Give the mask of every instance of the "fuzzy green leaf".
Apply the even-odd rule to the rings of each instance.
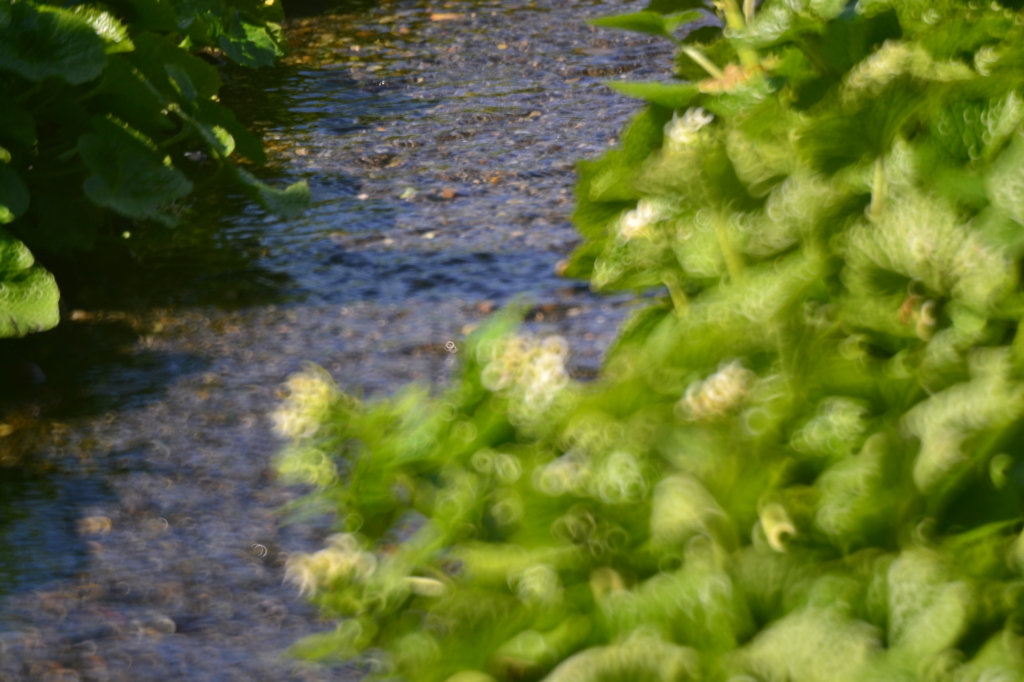
[[[235,151],[235,141],[229,132],[220,126],[204,124],[185,113],[176,105],[172,105],[171,111],[196,132],[215,156],[222,158],[227,158]]]
[[[104,41],[106,53],[111,54],[122,52],[128,52],[134,50],[134,45],[130,39],[127,28],[123,23],[110,13],[100,8],[87,5],[75,5],[70,11],[87,22]]]
[[[630,97],[646,100],[651,103],[671,109],[682,109],[690,105],[700,94],[698,87],[692,83],[676,82],[663,83],[659,82],[639,82],[605,81],[603,84],[620,93]]]
[[[133,127],[150,135],[154,135],[173,128],[174,124],[172,120],[165,112],[168,100],[139,69],[134,68],[128,55],[115,55],[110,57],[108,67],[103,73],[101,91],[98,97],[110,113]]]
[[[198,120],[207,125],[219,127],[227,132],[233,138],[237,152],[254,163],[259,164],[265,163],[266,159],[261,140],[242,124],[238,120],[230,110],[211,100],[198,99],[195,104],[195,115]]]
[[[144,33],[135,37],[136,52],[131,55],[133,64],[162,95],[173,100],[180,98],[178,87],[171,79],[167,70],[168,64],[180,70],[175,73],[184,73],[199,99],[209,99],[216,95],[221,85],[221,80],[215,67],[179,48],[164,37],[150,33]]]
[[[242,188],[268,210],[285,218],[295,218],[302,214],[310,205],[310,195],[308,184],[304,181],[297,182],[282,190],[275,189],[259,180],[245,169],[232,165],[230,171]]]
[[[672,39],[675,31],[681,26],[696,21],[704,16],[700,11],[685,11],[667,15],[651,11],[643,11],[589,20],[589,23],[597,27],[631,31],[660,36]]]
[[[0,338],[18,336],[51,328],[59,322],[59,293],[53,276],[42,268],[33,266],[34,259],[26,246],[4,230],[0,229]]]

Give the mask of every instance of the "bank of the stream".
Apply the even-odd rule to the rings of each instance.
[[[539,0],[532,2],[386,2],[370,12],[293,20],[286,29],[295,52],[274,72],[238,73],[225,96],[266,136],[275,174],[311,183],[315,207],[301,219],[286,224],[252,209],[206,207],[175,241],[140,252],[145,263],[124,278],[113,272],[101,286],[79,286],[70,318],[46,339],[22,345],[28,366],[46,373],[46,383],[28,387],[4,416],[0,462],[0,680],[225,680],[348,679],[358,672],[345,666],[309,669],[279,658],[282,650],[301,636],[328,627],[281,579],[286,552],[315,548],[327,529],[325,518],[283,524],[278,510],[298,493],[275,483],[270,462],[278,446],[266,417],[280,398],[281,383],[307,359],[323,365],[350,391],[387,392],[410,380],[443,381],[455,358],[445,347],[516,293],[525,292],[538,301],[529,324],[566,335],[573,349],[573,372],[592,374],[625,309],[624,300],[604,300],[553,272],[576,239],[570,224],[574,161],[605,150],[635,105],[600,86],[602,78],[648,78],[669,56],[655,41],[594,31],[583,19],[621,9],[617,2]]]

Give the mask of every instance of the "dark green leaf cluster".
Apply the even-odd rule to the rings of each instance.
[[[764,682],[1024,679],[1024,305],[1019,274],[1024,256],[1024,13],[1015,5],[954,0],[809,0],[721,1],[702,38],[680,38],[676,18],[700,3],[666,1],[598,24],[664,35],[679,44],[679,80],[613,86],[651,103],[625,131],[620,148],[581,166],[575,220],[585,240],[570,262],[569,273],[590,278],[594,289],[649,291],[655,295],[626,323],[598,381],[579,385],[565,374],[566,342],[515,333],[513,310],[468,341],[461,377],[438,398],[415,388],[391,400],[362,404],[342,394],[314,368],[292,380],[292,395],[276,416],[278,429],[295,440],[280,460],[283,472],[319,486],[313,498],[338,510],[343,527],[320,552],[291,557],[287,577],[340,621],[337,630],[297,643],[294,653],[312,657],[369,655],[383,677],[417,680],[756,680]]]
[[[33,249],[53,252],[91,248],[110,226],[111,215],[170,226],[175,223],[174,204],[192,192],[194,185],[224,173],[267,208],[287,216],[297,213],[308,201],[308,190],[302,182],[283,191],[271,188],[237,165],[239,156],[256,165],[265,161],[261,144],[216,97],[222,81],[210,60],[222,56],[246,67],[270,66],[285,45],[277,22],[282,18],[279,0],[112,0],[103,4],[53,4],[31,0],[0,0],[0,191],[0,224],[7,225],[6,240],[16,237]],[[0,337],[46,328],[57,322],[57,289],[51,277],[38,275],[31,298],[16,284],[0,277],[0,288],[7,293],[0,301]],[[0,251],[0,273],[22,272],[13,250]]]

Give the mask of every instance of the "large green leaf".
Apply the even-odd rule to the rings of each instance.
[[[276,189],[262,182],[246,170],[230,164],[229,169],[248,194],[261,203],[267,210],[286,218],[295,218],[308,208],[310,201],[310,193],[307,182],[301,181],[293,184],[282,190]]]
[[[26,0],[0,6],[0,70],[11,71],[31,81],[39,81],[51,76],[57,76],[72,84],[88,82],[100,75],[106,63],[104,40],[87,20],[68,11],[51,6],[37,5]]]
[[[132,65],[130,55],[112,55],[109,60],[107,69],[103,73],[101,90],[98,99],[108,112],[137,129],[150,134],[174,128],[173,120],[165,113],[169,101],[150,81],[146,75]]]
[[[671,109],[679,109],[687,107],[700,95],[699,87],[691,83],[681,82],[662,83],[658,82],[639,82],[605,81],[604,84],[614,90],[627,96],[644,100]]]
[[[167,67],[172,66],[187,75],[189,83],[194,87],[197,98],[208,99],[216,95],[221,85],[221,81],[216,68],[201,59],[190,54],[162,36],[151,33],[144,33],[133,37],[137,49],[131,56],[132,63],[162,95],[173,100],[181,98],[179,86],[171,80]]]
[[[255,68],[263,66],[273,66],[275,59],[283,54],[280,48],[263,27],[245,20],[241,13],[236,11],[232,16],[230,30],[219,37],[219,44],[229,58],[239,64]]]
[[[637,32],[666,37],[673,40],[673,34],[679,27],[696,21],[704,16],[700,11],[690,10],[666,15],[651,11],[645,11],[599,18],[588,21],[592,25],[600,27]]]
[[[642,165],[652,151],[662,144],[665,124],[672,118],[672,110],[653,104],[635,117],[622,137],[621,147],[610,151],[598,162],[587,162],[580,164],[581,180],[578,195],[580,202],[611,202],[634,201],[640,196],[633,183]],[[586,195],[582,193],[585,187]]]
[[[236,151],[254,163],[262,165],[266,160],[261,140],[241,123],[237,119],[231,111],[223,106],[211,100],[198,99],[195,103],[195,115],[197,119],[205,124],[219,127],[227,131],[234,138]]]
[[[34,258],[26,246],[4,230],[0,229],[0,337],[21,336],[28,333],[53,328],[59,321],[59,293],[53,276],[43,268],[33,267]]]
[[[227,158],[232,154],[235,148],[235,141],[228,131],[217,125],[208,125],[199,121],[185,113],[176,105],[171,105],[170,110],[197,133],[210,150],[216,157]]]
[[[807,53],[812,54],[817,62],[831,74],[843,74],[867,56],[874,49],[887,40],[898,39],[901,35],[901,28],[892,10],[867,18],[855,12],[845,13],[833,21],[828,22],[821,34],[813,33],[805,35],[799,43]]]
[[[858,110],[837,112],[814,117],[797,136],[798,147],[810,164],[820,170],[831,173],[850,164],[875,158],[887,152],[892,142],[914,119],[915,114],[927,102],[905,80],[889,88]]]
[[[133,32],[154,31],[165,33],[173,32],[178,28],[174,8],[174,4],[165,0],[107,0],[103,4],[110,9],[132,27]]]
[[[227,8],[218,0],[185,0],[176,5],[175,9],[179,28],[185,31],[193,41],[199,44],[207,44],[214,43],[218,35],[224,31],[227,20]]]
[[[165,64],[165,70],[170,81],[177,91],[183,101],[191,103],[195,101],[198,94],[187,73],[180,67],[174,64]]]
[[[1014,23],[1012,18],[998,15],[990,15],[971,21],[950,21],[937,26],[933,32],[922,39],[921,44],[937,59],[973,57],[973,53],[983,45],[1001,42],[1013,29]]]
[[[113,210],[129,218],[154,220],[166,224],[173,224],[173,220],[161,210],[165,205],[190,193],[193,186],[182,173],[165,162],[152,144],[139,133],[116,121],[98,116],[93,122],[94,133],[83,135],[79,140],[77,150],[91,173],[83,185],[86,195],[96,204]]]

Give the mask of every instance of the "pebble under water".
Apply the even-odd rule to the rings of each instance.
[[[606,150],[638,103],[613,94],[601,80],[664,78],[672,57],[669,43],[593,29],[584,19],[624,10],[611,0],[455,1],[437,5],[398,0],[350,13],[293,19],[284,27],[293,51],[279,68],[253,72],[227,70],[223,99],[263,136],[271,159],[264,177],[274,184],[308,180],[315,203],[304,217],[286,223],[235,197],[199,200],[176,232],[161,243],[138,246],[139,267],[95,276],[79,285],[60,328],[19,343],[32,384],[4,408],[0,441],[0,680],[357,680],[363,672],[351,665],[313,666],[282,658],[281,652],[301,636],[332,628],[281,579],[287,552],[314,550],[329,531],[329,517],[285,521],[279,509],[303,492],[276,483],[271,459],[282,444],[273,437],[267,416],[282,399],[281,384],[307,360],[323,365],[347,391],[366,396],[389,393],[408,381],[445,382],[455,357],[445,348],[519,293],[534,301],[526,323],[536,331],[562,333],[572,347],[571,371],[580,379],[593,376],[630,299],[597,297],[582,283],[558,278],[554,269],[578,241],[570,222],[575,162]]]

